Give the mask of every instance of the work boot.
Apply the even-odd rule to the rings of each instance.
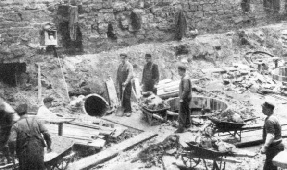
[[[183,128],[179,128],[173,133],[183,133],[184,131],[184,129]]]
[[[126,117],[130,117],[132,113],[130,112],[126,112],[128,113],[124,113],[124,114]]]

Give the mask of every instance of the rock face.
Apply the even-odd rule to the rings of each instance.
[[[183,10],[187,20],[187,31],[197,28],[200,33],[209,32],[220,32],[236,28],[240,28],[257,24],[264,24],[270,21],[275,22],[274,18],[278,18],[285,10],[285,1],[281,0],[277,0],[271,7],[269,3],[264,5],[263,0],[250,1],[246,0],[223,0],[219,1],[211,0],[192,1],[180,0],[152,0],[148,1],[140,0],[133,0],[129,1],[123,0],[116,1],[108,0],[84,0],[70,1],[66,0],[62,1],[54,0],[32,0],[34,1],[21,0],[12,1],[6,0],[0,1],[0,50],[1,58],[24,58],[33,56],[33,48],[39,48],[41,26],[46,22],[50,22],[56,25],[58,32],[58,44],[60,48],[69,52],[77,52],[94,53],[109,50],[114,47],[125,46],[150,41],[165,41],[174,39],[175,18],[175,14],[179,9]],[[75,22],[76,32],[76,40],[72,42],[69,31],[71,24],[71,10],[69,5],[76,6],[78,16]],[[272,9],[273,12],[266,11],[268,5],[268,9]],[[13,46],[21,44],[21,48]]]

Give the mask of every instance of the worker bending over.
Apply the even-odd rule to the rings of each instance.
[[[51,153],[51,139],[47,129],[37,118],[36,116],[32,116],[28,117],[27,115],[27,104],[20,104],[16,109],[16,111],[20,117],[20,120],[15,123],[12,127],[11,134],[9,140],[14,151],[16,149],[16,153],[19,160],[19,170],[45,170],[44,161],[44,148],[47,143],[47,151]],[[45,138],[46,144],[45,144],[44,140]]]

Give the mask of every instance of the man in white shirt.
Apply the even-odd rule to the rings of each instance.
[[[58,116],[54,113],[52,113],[49,109],[52,105],[52,103],[54,99],[50,97],[46,97],[43,101],[44,105],[43,105],[38,109],[37,116],[41,119],[47,120],[57,118]]]

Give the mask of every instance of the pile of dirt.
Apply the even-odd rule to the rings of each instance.
[[[138,153],[137,158],[138,159],[147,164],[146,167],[150,167],[162,163],[162,158],[164,155],[170,153],[168,152],[172,150],[176,151],[178,149],[179,145],[179,136],[173,135],[171,135],[169,136],[161,142],[156,144],[153,144],[148,147],[144,149],[140,152]]]

